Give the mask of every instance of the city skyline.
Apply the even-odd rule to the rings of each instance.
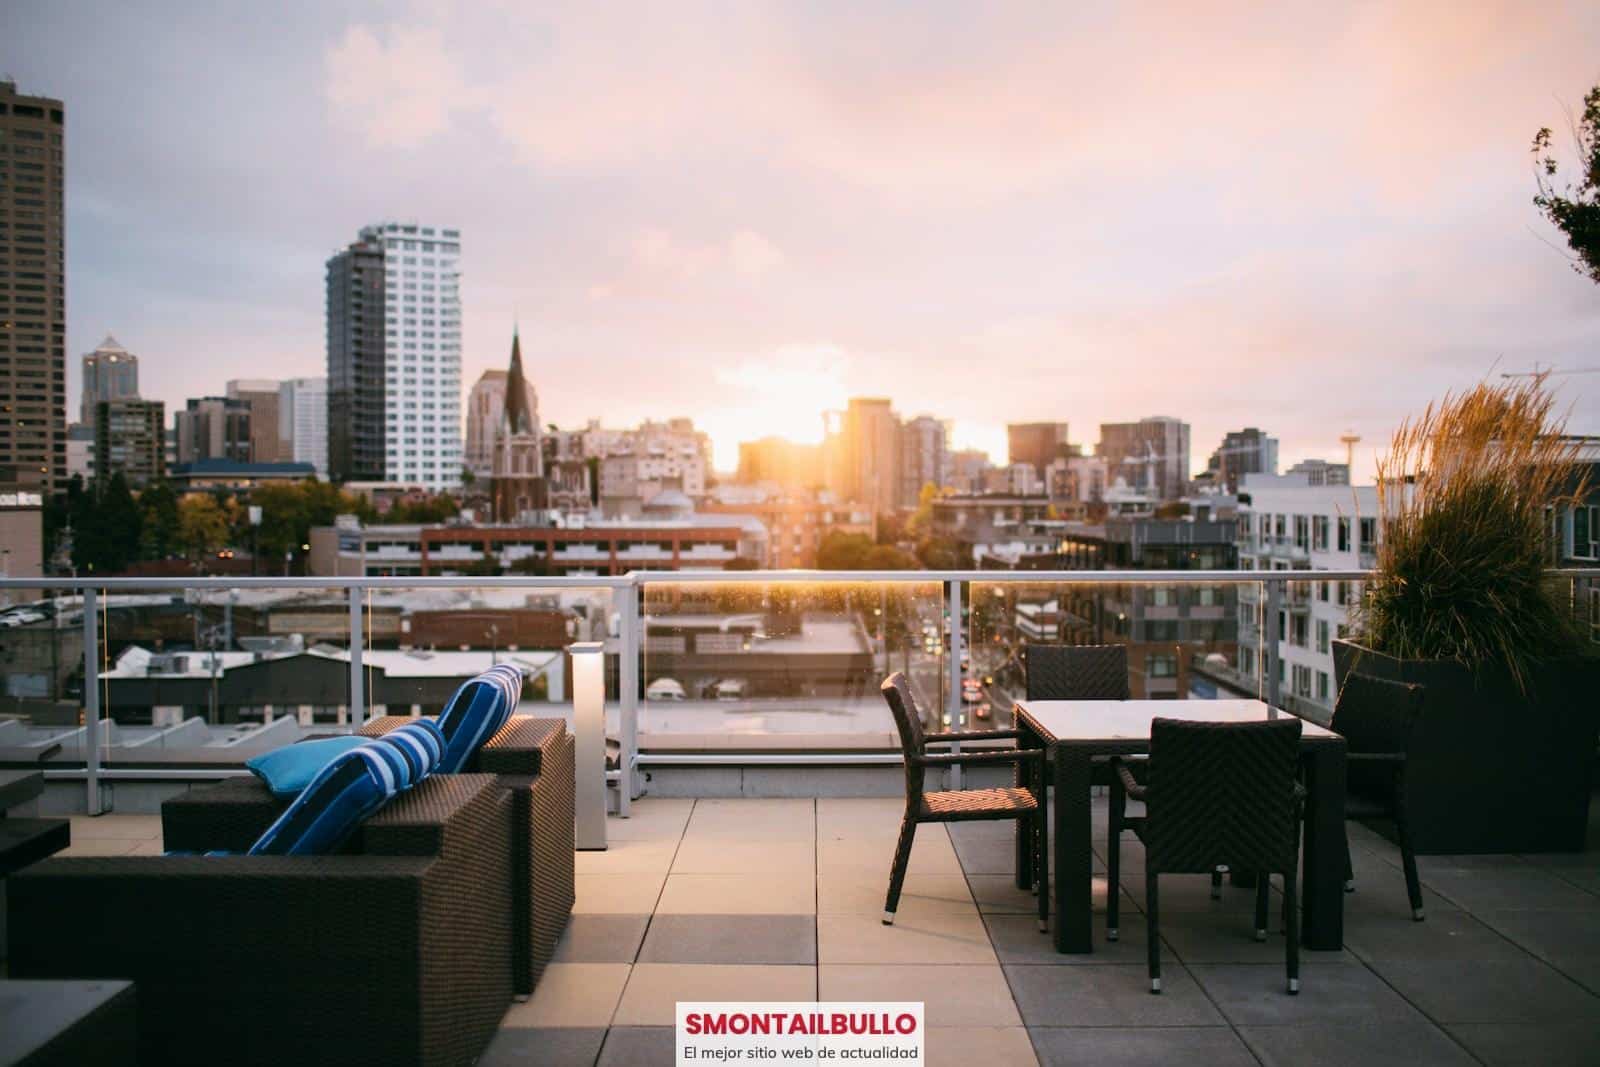
[[[625,425],[687,413],[713,436],[718,469],[733,469],[738,443],[775,433],[803,443],[821,437],[821,413],[857,396],[891,396],[902,415],[951,419],[953,450],[980,446],[1002,461],[1007,422],[1057,420],[1084,427],[1166,412],[1191,422],[1198,453],[1238,426],[1259,424],[1280,437],[1283,467],[1308,457],[1340,458],[1343,431],[1359,432],[1358,478],[1401,417],[1438,393],[1504,371],[1591,366],[1600,311],[1533,207],[1527,141],[1591,85],[1598,14],[1574,3],[1532,21],[1497,5],[1439,20],[1422,12],[1278,12],[1270,18],[1098,15],[1076,25],[1013,17],[786,14],[750,9],[714,25],[692,10],[653,20],[472,11],[448,20],[425,4],[383,18],[342,6],[290,6],[274,25],[242,26],[228,13],[189,12],[158,33],[135,12],[19,3],[0,14],[19,90],[68,100],[68,353],[80,353],[111,331],[143,356],[141,389],[173,410],[233,377],[323,375],[322,263],[372,218],[444,218],[474,237],[463,279],[463,386],[500,361],[514,320],[548,423]],[[1577,433],[1600,430],[1600,377],[1556,378]],[[236,75],[215,86],[177,56],[200,46]],[[1117,51],[1133,56],[1123,80],[1100,76]],[[69,359],[69,412],[81,396],[80,369]],[[738,61],[695,62],[709,48]]]

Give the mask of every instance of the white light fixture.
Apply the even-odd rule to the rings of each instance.
[[[567,646],[571,663],[575,742],[575,770],[576,848],[583,850],[606,850],[606,776],[604,646],[602,642],[580,642]]]

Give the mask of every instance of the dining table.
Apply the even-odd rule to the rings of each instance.
[[[1132,700],[1021,700],[1013,706],[1019,748],[1045,748],[1049,754],[1045,782],[1026,782],[1043,796],[1053,787],[1054,809],[1050,831],[1054,853],[1038,881],[1042,892],[1051,892],[1055,948],[1060,953],[1092,953],[1093,873],[1091,809],[1091,766],[1097,759],[1150,753],[1151,722],[1157,718],[1191,721],[1243,723],[1293,716],[1258,700]],[[1306,792],[1302,857],[1302,945],[1311,950],[1337,950],[1342,948],[1346,765],[1346,742],[1338,733],[1302,719],[1301,766]],[[1020,833],[1016,855],[1016,885],[1023,890],[1034,887],[1032,850]]]

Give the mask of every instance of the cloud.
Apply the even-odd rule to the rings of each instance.
[[[361,133],[371,147],[405,149],[418,147],[446,129],[455,111],[471,106],[475,98],[437,28],[396,24],[385,32],[354,24],[325,52],[326,96],[337,117]]]

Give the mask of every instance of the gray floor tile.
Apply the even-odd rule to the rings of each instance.
[[[1000,874],[976,874],[967,872],[968,885],[981,912],[997,914],[1036,914],[1038,901],[1031,891],[1016,888],[1013,877],[1010,873]]]
[[[1474,962],[1470,967],[1451,961],[1410,961],[1373,963],[1373,968],[1392,986],[1434,1020],[1443,1023],[1465,1023],[1562,1021],[1600,1017],[1600,1000],[1541,961],[1529,957],[1522,960]]]
[[[517,1065],[550,1067],[592,1067],[607,1033],[604,1028],[501,1028],[478,1062],[479,1067],[511,1067]]]
[[[1426,1021],[1367,1025],[1240,1027],[1240,1034],[1265,1067],[1298,1067],[1322,1064],[1334,1065],[1359,1064],[1363,1067],[1418,1067],[1452,1067],[1475,1064],[1475,1060],[1441,1029]]]
[[[1189,970],[1229,1020],[1239,1026],[1266,1026],[1320,1024],[1359,1024],[1417,1021],[1423,1017],[1369,969],[1359,964],[1331,963],[1301,963],[1301,993],[1290,996],[1286,990],[1286,976],[1283,964],[1238,964],[1194,965]]]
[[[1356,956],[1369,961],[1422,960],[1445,960],[1468,961],[1521,958],[1526,955],[1518,946],[1468,913],[1454,910],[1441,910],[1430,913],[1424,922],[1414,922],[1410,916],[1373,915],[1361,912],[1347,912],[1344,928],[1344,943]]]
[[[1218,913],[1175,911],[1161,915],[1160,932],[1163,941],[1180,962],[1186,963],[1249,963],[1260,964],[1283,963],[1286,955],[1286,940],[1281,931],[1280,906],[1281,898],[1274,897],[1268,913],[1266,941],[1255,941],[1254,914],[1236,909]],[[1313,952],[1302,947],[1302,960],[1313,962],[1355,962],[1355,957],[1346,952]],[[1134,922],[1142,922],[1142,916],[1134,916]]]
[[[1185,968],[1175,962],[1163,966],[1161,995],[1151,994],[1145,965],[1067,966],[1010,965],[1003,968],[1025,1024],[1029,1027],[1115,1026],[1146,1027],[1221,1025],[1223,1020]]]
[[[1488,1067],[1521,1067],[1535,1063],[1543,1067],[1591,1067],[1600,1062],[1600,1021],[1574,1021],[1565,1023],[1548,1022],[1525,1024],[1455,1024],[1446,1028]]]
[[[729,964],[815,964],[817,960],[817,930],[815,917],[810,915],[658,915],[652,920],[639,954],[640,963]]]
[[[1565,911],[1548,912],[1532,911],[1499,911],[1487,913],[1481,917],[1487,925],[1533,955],[1547,962],[1593,992],[1600,993],[1600,923],[1593,912]]]
[[[1517,861],[1514,865],[1439,867],[1421,876],[1423,884],[1460,907],[1475,912],[1504,909],[1531,910],[1595,910],[1596,896],[1552,874]]]
[[[1000,840],[990,837],[981,838],[965,837],[957,838],[952,833],[952,841],[962,868],[967,874],[1008,874],[1014,872],[1016,868],[1014,845],[1011,839]]]
[[[597,1067],[657,1067],[675,1062],[674,1031],[673,1027],[615,1027],[608,1032]]]
[[[1239,1037],[1228,1027],[1162,1027],[1136,1029],[1114,1028],[1034,1028],[1029,1031],[1042,1067],[1082,1067],[1087,1063],[1098,1067],[1140,1067],[1152,1064],[1180,1064],[1184,1067],[1254,1067],[1256,1061]]]
[[[651,916],[649,915],[588,915],[580,914],[572,916],[553,957],[555,962],[612,963],[633,963]]]
[[[1145,923],[1142,914],[1135,911],[1125,915],[1119,941],[1111,942],[1106,939],[1103,917],[1097,916],[1093,926],[1093,953],[1057,953],[1052,935],[1038,932],[1036,916],[1001,915],[984,916],[989,936],[1001,964],[1087,965],[1144,963],[1146,959]]]
[[[1173,874],[1160,876],[1158,889],[1160,909],[1163,914],[1185,911],[1194,912],[1242,913],[1247,923],[1254,909],[1255,890],[1232,886],[1225,878],[1220,900],[1211,900],[1211,887],[1208,875]],[[1142,871],[1134,878],[1123,872],[1123,887],[1141,909],[1144,905],[1146,888]],[[1275,912],[1280,906],[1281,898],[1275,898],[1271,906]]]

